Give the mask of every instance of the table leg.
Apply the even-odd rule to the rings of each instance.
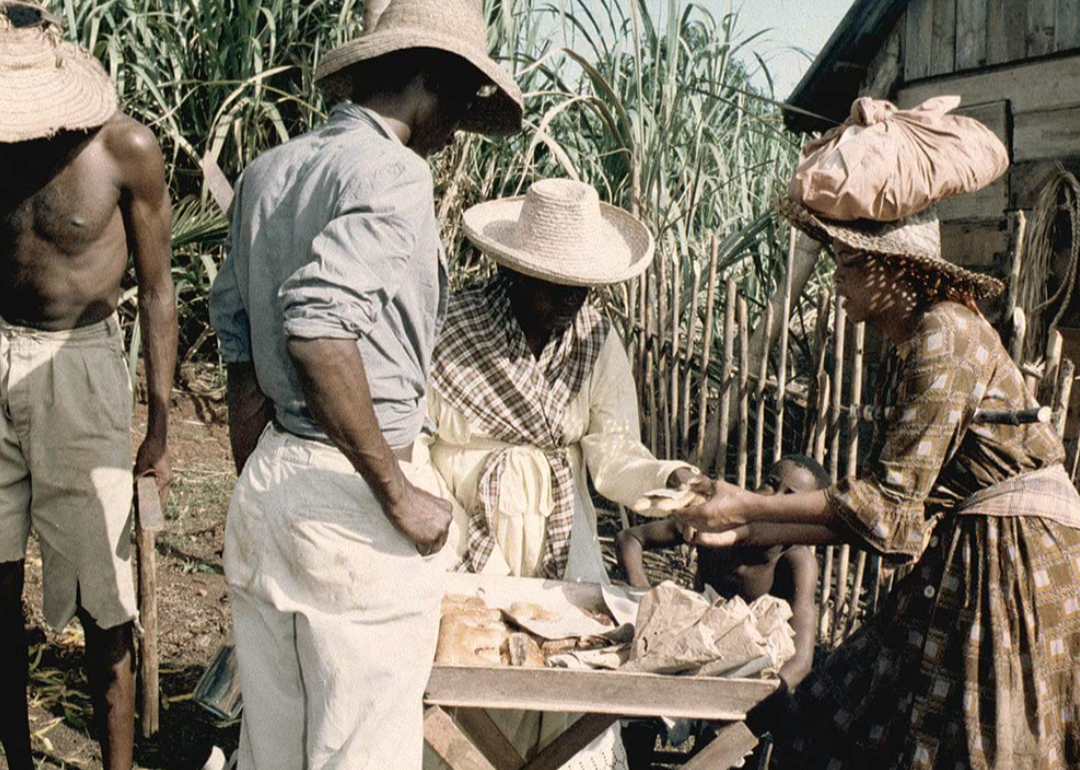
[[[743,759],[754,749],[758,742],[756,737],[742,721],[722,726],[717,731],[717,737],[689,761],[682,766],[682,770],[727,770]]]
[[[525,763],[522,757],[493,720],[486,710],[475,708],[457,708],[453,715],[456,722],[482,753],[499,770],[519,770]]]
[[[587,714],[571,725],[569,729],[537,755],[533,760],[524,766],[523,770],[557,770],[572,758],[618,720],[618,716],[606,714]]]
[[[441,707],[433,706],[427,709],[424,718],[424,739],[446,764],[455,770],[500,770],[488,760],[454,721]]]

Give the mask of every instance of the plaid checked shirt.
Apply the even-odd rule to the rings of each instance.
[[[611,325],[593,308],[586,304],[562,336],[549,342],[538,361],[533,355],[511,309],[505,278],[497,277],[484,286],[459,292],[451,297],[442,334],[435,351],[431,385],[448,402],[490,435],[508,444],[533,446],[544,451],[552,472],[554,510],[548,520],[542,572],[551,579],[561,577],[566,566],[574,512],[574,482],[563,431],[563,418],[571,401],[586,384]],[[501,479],[510,449],[490,455],[480,473],[476,509],[471,511],[467,534],[468,552],[457,569],[480,572],[496,546],[492,521],[498,506]]]

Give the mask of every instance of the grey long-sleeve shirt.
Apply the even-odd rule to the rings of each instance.
[[[212,288],[209,311],[225,363],[253,362],[261,389],[274,402],[277,422],[289,433],[325,441],[326,435],[308,411],[286,344],[289,337],[355,339],[365,366],[375,410],[386,441],[394,447],[410,444],[420,431],[425,417],[425,393],[432,351],[446,308],[447,275],[434,212],[433,183],[427,163],[403,144],[376,113],[350,103],[335,106],[326,125],[259,156],[245,171],[237,185],[226,257]]]

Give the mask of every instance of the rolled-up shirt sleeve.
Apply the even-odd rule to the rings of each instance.
[[[252,362],[252,348],[249,317],[243,301],[236,269],[236,260],[233,248],[238,241],[239,205],[242,181],[237,186],[232,210],[232,218],[225,246],[227,256],[220,268],[211,288],[209,303],[210,319],[216,335],[221,359],[226,364]]]
[[[663,461],[656,458],[641,441],[636,389],[631,368],[621,341],[615,332],[611,330],[596,361],[590,385],[590,409],[588,429],[580,441],[584,458],[598,492],[609,500],[629,506],[648,491],[666,486],[668,478],[675,470],[693,467],[681,461]]]
[[[979,351],[969,351],[970,340],[947,316],[931,318],[917,334],[903,367],[893,410],[885,421],[883,447],[863,478],[842,480],[827,492],[829,503],[852,532],[872,549],[895,562],[910,562],[919,558],[928,543],[935,519],[926,515],[926,501],[936,484],[941,470],[954,455],[963,436],[963,426],[968,424],[988,382],[973,361]]]
[[[279,292],[286,336],[299,338],[359,338],[368,332],[404,281],[410,280],[409,264],[415,255],[418,234],[433,214],[432,178],[426,168],[394,160],[376,172],[354,180],[342,193],[336,215],[313,241],[310,261],[285,280]]]

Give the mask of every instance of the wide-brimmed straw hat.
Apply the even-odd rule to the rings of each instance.
[[[48,138],[62,131],[89,130],[103,125],[117,111],[117,98],[114,85],[96,58],[76,45],[62,41],[62,29],[57,20],[41,7],[30,3],[0,0],[0,143],[12,143]]]
[[[968,270],[950,262],[942,256],[939,220],[932,208],[898,221],[885,223],[867,220],[841,222],[822,217],[789,195],[783,195],[777,200],[778,209],[791,223],[821,243],[830,244],[834,239],[854,250],[888,258],[897,258],[939,273],[962,287],[970,288],[977,299],[990,298],[1002,293],[1005,287],[998,279]]]
[[[461,130],[496,135],[510,135],[520,132],[523,112],[523,95],[512,77],[488,55],[487,30],[481,0],[392,0],[372,29],[356,39],[328,52],[316,67],[315,80],[326,92],[341,94],[343,86],[347,89],[349,76],[345,70],[353,65],[396,51],[419,48],[437,49],[457,55],[471,64],[495,85],[490,93],[479,96],[460,124]]]
[[[597,191],[589,184],[565,179],[548,179],[532,183],[526,195],[481,203],[464,212],[464,231],[469,240],[497,263],[521,273],[557,284],[576,286],[595,286],[622,282],[638,275],[647,268],[654,254],[654,240],[646,226],[623,209],[600,201]]]

